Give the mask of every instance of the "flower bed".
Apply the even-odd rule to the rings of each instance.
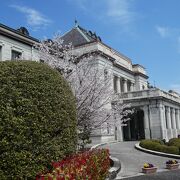
[[[46,171],[42,173],[37,175],[36,180],[73,180],[78,179],[76,180],[85,179],[91,180],[96,179],[105,179],[108,175],[108,171],[110,167],[109,150],[105,149],[96,149],[94,150],[85,152],[77,154],[76,154],[61,161],[52,163],[52,170],[48,172]]]

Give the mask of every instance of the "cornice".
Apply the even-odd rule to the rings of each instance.
[[[24,43],[29,45],[33,45],[34,43],[38,43],[39,41],[39,40],[34,38],[30,36],[27,36],[16,30],[2,24],[0,24],[0,34],[5,36],[8,37],[12,38],[13,39]]]

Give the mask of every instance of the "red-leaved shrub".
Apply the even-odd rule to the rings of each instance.
[[[86,179],[91,180],[98,179],[96,180],[101,180],[105,179],[108,175],[108,171],[110,167],[110,165],[109,150],[105,149],[94,149],[96,150],[86,151],[88,152],[79,153],[64,159],[62,161],[56,162],[52,162],[52,166],[53,168],[51,171],[47,172],[47,171],[38,175],[37,174],[36,180],[84,180]]]

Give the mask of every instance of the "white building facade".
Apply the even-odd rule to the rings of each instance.
[[[39,42],[40,41],[30,36],[29,37],[29,33],[26,28],[22,27],[17,30],[11,28],[2,24],[0,24],[0,59],[1,61],[10,60],[21,59],[26,60],[30,60],[39,61],[39,57],[38,52],[34,47],[34,44]]]
[[[117,101],[122,101],[125,103],[130,103],[135,110],[134,117],[129,121],[127,127],[114,127],[114,131],[108,131],[108,133],[104,133],[103,128],[101,134],[94,136],[93,139],[95,143],[105,141],[110,141],[116,139],[120,141],[132,140],[149,139],[162,139],[169,140],[170,138],[177,137],[180,132],[180,95],[177,93],[172,91],[166,92],[157,88],[153,87],[149,87],[148,81],[148,77],[144,67],[138,64],[133,64],[129,58],[125,56],[108,46],[102,42],[100,37],[90,31],[84,29],[76,24],[74,28],[64,35],[63,38],[66,43],[72,43],[76,50],[85,54],[86,53],[95,52],[98,54],[97,58],[97,62],[101,65],[108,64],[108,71],[113,75],[111,80],[112,82],[112,89],[114,92],[114,96],[112,104]]]
[[[84,54],[92,52],[96,52],[96,59],[99,65],[102,66],[106,65],[107,73],[112,74],[111,87],[114,95],[112,104],[117,101],[122,101],[125,103],[130,103],[132,107],[136,110],[134,115],[125,128],[120,126],[109,129],[109,127],[105,128],[104,127],[99,131],[92,138],[95,143],[107,141],[111,141],[115,139],[119,141],[149,139],[151,138],[156,139],[164,139],[169,140],[170,138],[177,137],[180,133],[180,95],[174,91],[164,92],[164,91],[154,87],[149,87],[148,82],[148,77],[144,67],[138,64],[133,64],[130,59],[102,42],[100,37],[90,31],[84,29],[76,24],[74,28],[65,34],[63,38],[66,43],[72,43],[76,51],[78,51]],[[30,36],[26,28],[21,28],[17,30],[13,29],[2,24],[0,24],[0,61],[20,59],[40,61],[38,51],[34,48],[34,44],[40,41]]]

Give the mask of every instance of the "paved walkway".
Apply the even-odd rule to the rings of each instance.
[[[134,148],[134,145],[138,142],[133,141],[129,142],[124,142],[114,143],[106,145],[100,147],[107,148],[110,150],[111,155],[119,159],[121,163],[121,170],[119,174],[117,175],[117,179],[122,179],[127,177],[143,175],[141,172],[141,169],[144,163],[147,162],[151,163],[158,167],[158,172],[166,171],[168,171],[164,169],[165,167],[165,162],[171,158],[169,158],[153,155],[139,151]],[[179,179],[180,180],[180,176]]]

